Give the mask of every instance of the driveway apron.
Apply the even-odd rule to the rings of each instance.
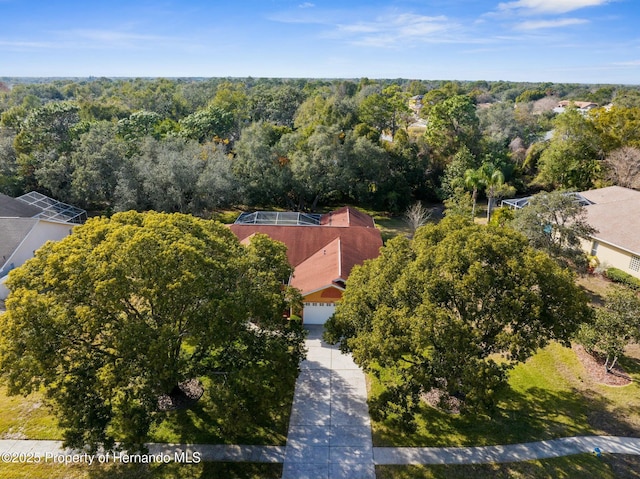
[[[331,346],[321,340],[323,326],[308,326],[309,334],[306,341],[308,351],[307,358],[301,365],[301,371],[297,380],[283,465],[283,479],[375,479],[371,427],[368,409],[365,376],[349,355],[345,355],[335,346]]]

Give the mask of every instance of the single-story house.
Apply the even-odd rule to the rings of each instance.
[[[562,113],[569,107],[574,107],[581,113],[586,114],[590,110],[598,107],[597,103],[582,101],[563,100],[558,103],[557,107],[552,110],[556,113]]]
[[[303,321],[307,324],[323,324],[334,312],[336,303],[342,296],[348,276],[354,266],[379,255],[382,242],[380,233],[371,217],[351,207],[345,207],[323,215],[289,212],[265,212],[243,213],[230,228],[241,242],[248,242],[251,236],[257,233],[262,233],[286,245],[288,258],[295,271],[288,283],[301,291],[303,298]]]
[[[591,203],[585,207],[587,222],[598,231],[588,240],[583,242],[583,250],[593,256],[597,257],[602,267],[614,267],[640,278],[640,191],[618,186],[611,186],[603,188],[581,192],[581,196]]]
[[[57,241],[70,234],[74,225],[83,223],[87,219],[86,211],[58,201],[36,192],[31,192],[17,198],[13,198],[0,193],[0,300],[5,300],[9,292],[5,284],[9,272],[22,264],[34,255],[36,250],[48,241]]]
[[[601,267],[614,267],[640,278],[640,191],[618,186],[611,186],[599,189],[570,193],[585,209],[587,223],[597,231],[588,239],[582,241],[582,248],[587,254],[597,257]],[[503,200],[502,205],[517,209],[527,206],[530,197],[524,198]]]

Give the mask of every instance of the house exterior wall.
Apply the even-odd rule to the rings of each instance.
[[[17,268],[34,256],[34,252],[48,241],[58,241],[69,235],[73,226],[69,224],[57,223],[41,220],[34,226],[22,242],[5,263],[7,265],[13,265]],[[5,275],[0,280],[0,299],[6,299],[8,292],[5,283],[7,276]]]
[[[583,249],[587,254],[591,254],[593,250],[594,242],[597,242],[597,248],[595,252],[601,267],[605,268],[610,267],[615,267],[631,275],[640,279],[640,271],[634,270],[630,268],[632,260],[635,255],[612,245],[596,240],[592,240],[588,241],[583,241],[582,244]]]
[[[341,291],[335,288],[330,287],[319,291],[312,293],[303,297],[303,302],[315,302],[330,303],[334,303],[341,299],[342,293]]]

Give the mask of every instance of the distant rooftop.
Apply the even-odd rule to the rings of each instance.
[[[250,213],[242,213],[236,220],[234,224],[251,225],[270,225],[293,226],[316,226],[320,225],[322,215],[317,214],[294,212],[259,211]]]

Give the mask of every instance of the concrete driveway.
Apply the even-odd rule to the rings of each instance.
[[[301,365],[301,372],[297,380],[283,467],[283,479],[375,479],[371,430],[367,399],[365,376],[349,355],[342,354],[336,346],[329,345],[321,339],[323,326],[307,326],[309,333],[306,343],[308,350],[307,358]]]

